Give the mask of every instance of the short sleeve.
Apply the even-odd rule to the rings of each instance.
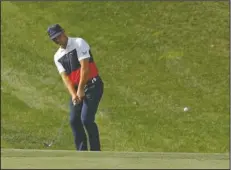
[[[78,48],[77,50],[78,56],[78,60],[80,61],[87,58],[90,58],[90,54],[89,53],[90,47],[87,42],[83,39],[81,38],[79,38],[75,41],[77,41]]]
[[[56,66],[59,73],[65,72],[66,71],[62,65],[59,61],[55,59],[54,61]]]

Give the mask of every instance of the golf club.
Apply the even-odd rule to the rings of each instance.
[[[60,139],[64,124],[65,124],[66,120],[66,115],[62,122],[61,126],[58,130],[58,132],[56,136],[55,138],[54,136],[54,138],[50,143],[46,142],[43,143],[45,147],[50,147],[51,146],[56,142],[57,142],[58,139]]]

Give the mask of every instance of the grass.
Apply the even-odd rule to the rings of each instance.
[[[193,169],[200,168],[214,169],[219,168],[229,168],[229,163],[228,154],[213,154],[171,153],[158,153],[136,152],[80,152],[60,150],[24,150],[26,149],[20,150],[5,149],[1,151],[3,156],[1,159],[3,163],[1,168],[39,168],[72,169],[83,169],[81,168],[87,169],[91,168],[96,169],[104,168],[111,169],[125,168],[134,169],[139,169],[146,168],[144,169],[163,168],[195,168]],[[13,160],[14,164],[11,164]]]
[[[1,124],[1,148],[42,149],[42,142],[53,139],[63,119],[67,119],[61,139],[51,148],[57,150],[61,149],[68,150],[74,149],[71,131],[68,121],[69,112],[68,104],[69,96],[54,65],[53,56],[58,46],[48,40],[46,32],[48,25],[55,23],[59,23],[65,28],[68,35],[83,37],[91,45],[93,54],[105,84],[105,93],[99,108],[96,120],[99,126],[103,151],[180,152],[225,153],[229,152],[229,132],[230,126],[229,117],[229,2],[180,2],[175,1],[169,2],[81,2],[1,2],[2,19],[1,48],[1,111],[2,115]],[[182,112],[185,106],[189,107],[189,112]],[[28,158],[21,160],[28,162]],[[55,159],[55,163],[60,160]]]

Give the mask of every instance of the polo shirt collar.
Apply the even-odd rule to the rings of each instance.
[[[68,37],[67,47],[66,48],[70,47],[71,43],[71,38]]]

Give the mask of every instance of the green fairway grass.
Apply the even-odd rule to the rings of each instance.
[[[84,38],[91,46],[93,55],[105,85],[105,92],[97,114],[96,121],[99,126],[101,142],[103,151],[150,152],[178,152],[229,153],[229,147],[229,28],[229,1],[217,2],[219,1],[198,2],[167,1],[161,2],[156,1],[112,2],[68,2],[64,1],[54,2],[1,2],[2,19],[1,32],[1,148],[36,149],[43,149],[43,142],[50,141],[55,137],[63,119],[67,119],[61,137],[50,149],[57,150],[73,150],[74,146],[72,134],[69,124],[69,96],[64,86],[53,61],[53,56],[58,47],[49,40],[46,31],[48,26],[55,23],[59,23],[71,38],[75,36]],[[15,166],[25,167],[30,162],[31,166],[40,167],[45,155],[38,159],[13,156],[3,158],[6,167],[11,167],[8,161],[15,160]],[[54,157],[49,158],[54,165],[62,167],[61,162],[67,159]],[[143,164],[150,168],[153,164],[148,162],[145,158]],[[117,158],[111,167],[119,165],[121,160]],[[127,168],[132,166],[135,160],[130,160]],[[69,161],[72,167],[75,158],[71,157]],[[182,111],[185,106],[190,107],[188,112]],[[176,167],[178,163],[172,161],[171,166]],[[203,166],[212,165],[209,160]],[[93,163],[99,160],[93,158]],[[197,161],[189,164],[196,165]],[[110,161],[114,157],[109,156]],[[162,163],[158,166],[162,168]]]
[[[140,169],[144,168],[148,169],[159,168],[185,168],[189,169],[194,168],[207,168],[211,169],[222,168],[229,168],[229,158],[228,154],[210,154],[176,153],[165,153],[131,152],[80,152],[60,150],[52,151],[54,150],[25,150],[3,149],[1,152],[3,157],[1,158],[2,162],[2,168],[51,168],[64,169],[85,168],[83,169],[92,168],[129,168]]]

